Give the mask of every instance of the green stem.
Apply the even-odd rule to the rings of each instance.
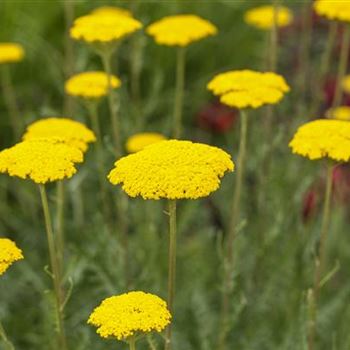
[[[184,97],[185,75],[185,48],[180,46],[177,50],[176,76],[175,100],[174,108],[173,135],[174,139],[178,139],[181,137],[182,127],[182,123],[183,101]]]
[[[107,221],[109,229],[111,229],[111,214],[110,207],[108,204],[108,192],[106,187],[107,183],[105,178],[104,157],[102,138],[98,117],[98,103],[91,101],[86,104],[90,119],[93,130],[96,136],[96,150],[95,154],[98,172],[99,181],[101,190],[101,196],[103,212],[106,221]]]
[[[74,20],[74,1],[64,0],[63,2],[65,22],[65,41],[64,46],[65,44],[64,59],[64,71],[66,80],[74,74],[74,41],[70,39],[69,32],[70,28]],[[74,98],[68,94],[65,94],[64,105],[64,114],[68,116],[73,116]]]
[[[349,51],[350,43],[350,25],[346,24],[345,23],[345,27],[342,39],[342,44],[338,69],[335,96],[333,101],[332,108],[335,108],[339,106],[341,102],[342,96],[342,81],[346,73],[348,62]]]
[[[338,22],[332,20],[329,25],[328,35],[327,37],[325,50],[323,51],[321,59],[321,63],[319,75],[320,77],[319,82],[315,85],[317,86],[315,94],[312,96],[314,97],[312,103],[311,111],[310,115],[313,116],[319,112],[321,104],[323,97],[323,89],[327,74],[329,70],[332,53],[333,48],[338,28]]]
[[[103,62],[104,69],[108,77],[108,100],[111,118],[113,136],[115,151],[115,155],[117,158],[121,157],[122,153],[120,125],[118,114],[118,107],[119,109],[118,103],[116,99],[115,92],[112,86],[112,73],[111,62],[112,54],[107,51],[101,53],[102,62]]]
[[[308,350],[313,350],[315,347],[315,340],[317,324],[317,307],[320,291],[320,283],[324,267],[325,261],[326,244],[328,237],[329,231],[330,215],[331,205],[332,183],[333,165],[329,162],[327,170],[327,176],[325,196],[322,220],[318,255],[316,259],[315,269],[314,274],[314,284],[312,292],[312,308],[311,308],[308,333]]]
[[[50,258],[50,262],[55,296],[56,308],[57,333],[58,339],[58,345],[60,350],[66,350],[67,348],[66,340],[63,322],[63,309],[62,311],[63,302],[62,283],[59,266],[59,262],[56,250],[55,243],[54,233],[53,233],[51,216],[50,214],[48,202],[45,185],[39,184],[40,193],[44,216],[45,222],[48,245]]]
[[[22,130],[22,124],[20,114],[14,89],[11,76],[10,68],[7,64],[2,67],[2,85],[6,107],[8,111],[13,132],[15,139],[18,140],[21,135]]]
[[[176,231],[176,200],[169,200],[169,238],[168,273],[168,307],[171,314],[174,315],[174,302],[175,292],[176,270],[176,248],[177,244]],[[167,328],[166,333],[165,350],[171,350],[171,324]]]
[[[129,343],[129,349],[132,350],[136,350],[136,341],[134,337],[131,337],[128,343]]]
[[[269,70],[272,71],[276,71],[277,65],[277,58],[278,36],[278,18],[279,4],[279,0],[273,0],[274,12],[273,21],[273,25],[270,32],[269,56]]]
[[[60,271],[61,275],[63,270],[64,252],[64,244],[65,240],[64,235],[64,211],[65,191],[64,184],[63,180],[56,182],[57,209],[56,216],[56,224],[57,240],[57,244],[58,258]]]
[[[3,326],[2,325],[1,320],[0,323],[0,339],[4,339],[3,340],[5,346],[5,350],[15,350],[15,348],[14,346],[7,337],[7,335],[5,331]]]
[[[224,350],[226,347],[226,340],[229,329],[230,302],[233,289],[234,254],[234,243],[237,233],[237,224],[239,223],[240,209],[241,195],[243,180],[245,156],[246,154],[247,139],[248,119],[247,113],[243,110],[241,110],[240,131],[240,140],[237,160],[236,165],[237,169],[235,186],[233,194],[231,218],[227,240],[225,266],[222,296],[222,300],[220,320],[220,329],[218,345],[218,350]]]

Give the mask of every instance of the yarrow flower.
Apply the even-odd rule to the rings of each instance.
[[[0,43],[0,64],[7,63],[19,62],[19,61],[23,60],[24,56],[24,51],[23,47],[19,44],[15,43]]]
[[[342,87],[345,92],[349,94],[350,92],[350,75],[346,75],[343,79],[342,83]]]
[[[260,6],[249,10],[245,13],[244,18],[246,23],[255,27],[259,29],[266,30],[272,29],[274,25],[275,7],[270,5]],[[277,13],[277,27],[286,27],[291,23],[293,19],[293,15],[292,11],[288,8],[284,6],[278,6]]]
[[[129,155],[118,160],[115,164],[115,168],[109,173],[108,178],[111,183],[115,185],[121,184],[123,189],[129,196],[133,197],[140,196],[144,199],[158,199],[162,198],[173,199],[180,199],[187,198],[194,199],[207,196],[212,192],[218,189],[220,185],[220,179],[228,171],[233,171],[234,165],[229,154],[219,148],[197,143],[193,143],[189,141],[167,140],[148,146],[143,150],[134,154]]]
[[[276,104],[283,98],[284,94],[290,91],[290,89],[284,78],[276,73],[268,72],[260,72],[249,70],[238,70],[219,74],[216,76],[208,83],[207,88],[214,93],[214,95],[220,96],[220,101],[224,104],[241,109],[249,107],[256,108],[266,104]]]
[[[217,33],[217,28],[210,22],[198,16],[189,14],[187,15],[181,15],[167,16],[154,23],[147,27],[146,32],[153,37],[158,44],[170,46],[186,46],[193,42],[215,34]]]
[[[326,115],[330,118],[338,119],[339,120],[350,121],[350,106],[338,106],[340,107],[333,108],[327,111]]]
[[[101,6],[91,11],[91,14],[95,15],[114,16],[123,16],[132,17],[132,13],[128,10],[123,8],[111,6]]]
[[[68,146],[62,139],[51,139],[35,139],[21,142],[11,147],[0,152],[0,173],[7,173],[11,176],[15,176],[24,179],[28,178],[39,184],[45,183],[72,177],[76,172],[75,163],[79,163],[83,161],[83,153],[75,147]]]
[[[20,260],[24,258],[21,249],[18,248],[14,242],[9,239],[5,238],[0,238],[0,276],[5,273],[8,268],[16,261]]]
[[[316,0],[313,5],[316,13],[320,16],[325,17],[330,20],[336,20],[341,21],[350,22],[350,1],[332,0]]]
[[[77,148],[84,152],[87,150],[89,143],[96,141],[94,133],[83,124],[79,122],[66,118],[53,118],[45,118],[37,121],[28,126],[26,132],[23,137],[24,141],[33,139],[42,138],[58,138],[64,140],[65,143],[69,145]]]
[[[166,302],[157,296],[152,294],[139,291],[135,291],[124,294],[110,297],[106,299],[93,311],[88,320],[88,323],[98,327],[97,332],[102,338],[112,337],[117,339],[126,341],[131,337],[135,335],[140,335],[154,331],[160,332],[171,322],[171,315],[167,307]]]
[[[157,133],[145,132],[147,133],[141,133],[135,134],[128,138],[126,144],[126,150],[130,153],[134,153],[143,150],[145,147],[155,143],[158,142],[162,141],[166,139],[164,135]]]
[[[95,15],[97,14],[90,14],[76,19],[70,31],[70,35],[73,39],[82,40],[88,43],[109,43],[117,41],[134,32],[140,29],[142,26],[141,22],[129,16],[119,16],[103,14]]]
[[[347,162],[350,158],[350,123],[346,121],[331,119],[320,119],[305,124],[300,127],[295,134],[289,145],[293,152],[294,153],[308,158],[312,160],[323,158],[329,158],[339,162]]]
[[[108,77],[106,73],[102,71],[91,71],[77,74],[68,79],[65,84],[65,89],[66,93],[72,96],[79,97],[85,99],[98,99],[107,95],[108,93]],[[116,88],[120,87],[121,83],[118,77],[112,75],[111,80],[111,84],[112,88]]]

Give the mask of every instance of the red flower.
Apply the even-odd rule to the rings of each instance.
[[[207,130],[218,133],[223,133],[227,131],[232,127],[235,122],[237,118],[237,114],[238,114],[237,110],[230,108],[218,102],[214,102],[207,105],[197,114],[197,122],[200,127]]]

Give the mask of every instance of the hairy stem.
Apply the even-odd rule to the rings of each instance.
[[[56,308],[57,335],[58,337],[57,342],[60,350],[66,350],[67,346],[64,327],[63,320],[63,312],[62,308],[63,304],[63,300],[62,281],[59,266],[59,262],[56,249],[55,243],[55,239],[52,227],[52,222],[48,202],[45,185],[39,183],[39,187],[43,211],[44,215],[46,230],[49,252],[51,269],[54,289]]]
[[[328,237],[329,232],[330,214],[331,205],[332,183],[333,165],[329,162],[327,170],[327,177],[325,197],[324,203],[322,220],[318,254],[316,260],[314,275],[314,283],[312,293],[310,299],[312,301],[312,305],[310,314],[308,334],[308,350],[313,350],[315,347],[315,342],[317,323],[317,307],[320,291],[320,283],[322,275],[324,269],[325,257],[326,245]]]
[[[168,273],[168,307],[171,314],[174,315],[174,301],[175,293],[176,271],[176,249],[177,245],[176,230],[176,200],[169,200],[169,238]],[[169,325],[166,331],[166,335],[165,350],[171,350],[171,325]]]
[[[245,155],[246,153],[247,137],[248,117],[245,111],[241,110],[240,131],[240,140],[237,160],[236,165],[237,169],[235,186],[233,194],[231,217],[226,245],[226,251],[224,276],[222,296],[222,300],[220,320],[220,330],[218,344],[218,349],[222,350],[226,349],[226,340],[229,329],[230,300],[233,289],[234,254],[234,243],[237,231],[237,224],[239,223],[240,209],[241,195],[243,180]]]
[[[173,134],[173,138],[177,139],[181,138],[182,127],[182,123],[183,101],[184,97],[185,75],[185,48],[180,47],[177,48],[176,69],[176,77],[175,100],[174,107]]]

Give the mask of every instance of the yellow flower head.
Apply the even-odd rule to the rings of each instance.
[[[66,118],[56,118],[52,117],[39,120],[33,123],[27,127],[27,130],[23,137],[23,141],[28,140],[40,138],[56,138],[63,139],[65,143],[69,145],[77,148],[84,152],[87,150],[89,143],[96,141],[94,133],[83,124],[74,120]]]
[[[338,106],[340,107],[333,108],[327,111],[327,117],[337,119],[339,120],[350,121],[350,107],[348,106]]]
[[[88,43],[109,43],[117,41],[134,32],[141,28],[142,26],[141,22],[131,17],[127,16],[101,15],[91,14],[76,19],[70,31],[70,34],[73,39],[82,40]]]
[[[234,165],[229,154],[218,148],[198,143],[193,143],[189,141],[167,140],[153,144],[138,152],[119,159],[115,164],[115,168],[109,173],[108,178],[111,183],[115,185],[122,184],[122,188],[129,196],[133,197],[140,196],[144,199],[158,199],[162,198],[175,199],[181,199],[185,198],[194,199],[207,196],[212,192],[218,189],[220,185],[220,179],[228,171],[233,171]]]
[[[342,83],[342,87],[343,89],[346,93],[350,94],[350,75],[346,75],[343,79]]]
[[[290,89],[283,77],[277,74],[270,72],[260,72],[248,70],[240,70],[238,71],[231,71],[217,75],[208,83],[207,88],[214,93],[214,95],[220,96],[220,101],[228,106],[241,109],[249,107],[256,108],[266,104],[277,104]]]
[[[341,21],[350,22],[350,2],[345,0],[316,0],[314,3],[314,9],[317,14],[321,16],[325,17],[330,20],[336,20]]]
[[[270,30],[274,25],[275,7],[270,5],[260,6],[249,10],[245,13],[244,18],[245,22],[250,25],[262,30]],[[278,6],[277,15],[277,27],[283,27],[287,26],[291,23],[293,19],[293,15],[292,11],[288,8],[283,6]]]
[[[217,28],[210,22],[195,15],[175,15],[165,17],[147,27],[147,33],[153,37],[158,44],[170,46],[186,46],[193,42],[215,34],[217,33]]]
[[[24,50],[22,46],[18,44],[14,43],[0,43],[0,64],[5,63],[19,62],[20,61],[24,58]]]
[[[295,153],[313,160],[327,157],[336,161],[342,161],[347,162],[350,158],[350,122],[332,119],[319,119],[305,124],[300,127],[295,134],[289,145],[293,152]]]
[[[5,238],[0,238],[0,276],[16,261],[20,260],[24,258],[21,249],[18,248],[14,242],[9,239]]]
[[[68,79],[65,84],[65,89],[66,93],[72,96],[78,97],[86,99],[98,99],[107,95],[108,91],[108,77],[106,73],[101,71],[91,71],[77,74]],[[114,89],[120,87],[121,83],[118,77],[112,76],[111,81],[111,85]]]
[[[79,163],[83,161],[83,153],[75,147],[68,146],[62,139],[51,139],[35,139],[21,142],[10,148],[4,150],[0,152],[0,173],[7,173],[11,176],[16,176],[23,179],[29,178],[36,183],[44,184],[45,183],[72,177],[76,172],[75,163]]]
[[[138,335],[155,331],[160,332],[170,323],[171,315],[164,300],[155,295],[138,291],[134,291],[117,296],[113,296],[106,299],[93,311],[89,318],[88,323],[98,327],[97,332],[102,338],[112,337],[121,340],[125,340],[134,335]]]
[[[166,139],[164,135],[157,133],[139,133],[133,135],[127,139],[126,146],[128,153],[133,153],[138,152],[144,149],[145,147],[155,143],[158,142],[162,141]]]
[[[123,8],[111,6],[102,6],[95,9],[90,13],[94,15],[95,15],[114,16],[123,16],[132,17],[132,13],[128,10]]]

